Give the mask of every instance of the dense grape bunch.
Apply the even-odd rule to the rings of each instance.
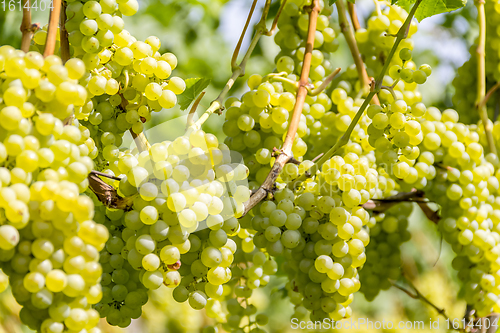
[[[96,54],[95,63],[86,65],[97,69],[88,74],[80,81],[85,85],[92,97],[83,107],[75,110],[75,117],[82,120],[84,125],[89,128],[96,143],[95,159],[106,161],[109,166],[118,163],[119,148],[122,144],[123,132],[130,131],[135,134],[141,134],[144,129],[144,123],[150,120],[153,112],[157,112],[174,107],[177,102],[177,95],[181,94],[186,88],[185,82],[179,77],[171,76],[172,71],[177,65],[177,58],[171,53],[159,53],[160,41],[157,37],[151,36],[144,42],[138,41],[127,32],[120,41]],[[98,163],[98,169],[106,169],[106,163]]]
[[[63,123],[71,114],[73,108],[84,104],[87,97],[86,89],[74,82],[84,74],[85,68],[81,60],[74,59],[63,65],[59,57],[55,56],[44,58],[35,51],[25,53],[3,45],[0,49],[0,56],[6,63],[0,71],[2,85],[0,119],[0,208],[2,215],[0,230],[1,267],[9,277],[14,297],[23,307],[20,314],[21,320],[32,329],[56,332],[67,328],[75,331],[86,329],[91,332],[100,332],[96,327],[99,316],[90,306],[98,302],[101,296],[99,253],[108,237],[108,229],[93,221],[94,207],[92,200],[82,193],[88,188],[87,176],[94,166],[89,155],[92,142],[89,138],[89,131],[75,120]]]
[[[369,226],[370,242],[366,249],[366,257],[367,261],[360,273],[361,291],[367,300],[372,300],[383,290],[389,289],[392,285],[390,280],[397,281],[401,276],[401,265],[402,259],[400,249],[401,244],[410,240],[411,236],[408,230],[408,220],[413,208],[411,203],[402,203],[392,207],[382,214],[376,215],[370,218]]]

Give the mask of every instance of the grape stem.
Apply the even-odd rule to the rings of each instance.
[[[494,86],[490,88],[484,97],[480,102],[478,105],[478,109],[482,109],[486,105],[488,101],[496,90],[499,88],[500,88],[500,82],[497,82]]]
[[[53,0],[53,7],[50,12],[46,42],[44,52],[44,57],[54,54],[55,49],[58,26],[60,19],[60,15],[62,3],[62,0]]]
[[[275,32],[276,31],[279,18],[281,15],[283,9],[286,4],[287,0],[283,0],[274,19],[272,24],[271,29],[267,30],[265,34],[267,36],[272,36]]]
[[[266,0],[265,6],[264,6],[261,18],[259,22],[256,26],[256,32],[242,60],[238,66],[232,66],[232,75],[217,98],[211,103],[209,107],[191,127],[198,129],[200,129],[206,120],[214,113],[216,113],[223,108],[223,101],[237,79],[245,74],[246,65],[261,36],[267,34],[266,23],[265,25],[271,3],[271,0]],[[282,8],[286,2],[285,0],[281,5]],[[281,13],[281,7],[277,15]],[[243,36],[245,32],[244,28],[242,35]],[[240,37],[241,40],[243,37]]]
[[[295,184],[301,183],[316,173],[323,164],[328,160],[343,146],[348,143],[351,134],[371,100],[381,88],[384,76],[399,45],[403,39],[407,38],[410,26],[415,13],[422,0],[417,0],[411,10],[403,25],[402,25],[397,34],[395,42],[376,81],[371,83],[371,90],[353,119],[347,130],[331,149],[326,152],[310,169],[295,180],[288,183],[286,187],[295,187]],[[337,5],[342,2],[341,0],[337,1]]]
[[[381,86],[381,90],[382,89],[388,90],[391,94],[394,100],[397,100],[397,97],[392,86]]]
[[[251,6],[250,11],[247,17],[247,19],[242,32],[241,34],[238,42],[233,53],[231,61],[231,67],[233,71],[238,67],[237,62],[237,60],[242,43],[248,27],[252,17],[258,0],[254,0]]]
[[[205,91],[203,91],[197,98],[190,110],[188,115],[187,120],[186,131],[193,123],[193,118],[195,113],[198,106],[205,94]]]
[[[68,32],[65,26],[65,24],[67,19],[66,12],[67,3],[63,1],[60,16],[60,35],[61,55],[61,59],[64,63],[69,60],[71,56],[70,53],[70,48],[68,36]]]
[[[421,300],[422,302],[426,303],[436,310],[436,312],[447,320],[449,320],[449,318],[446,314],[446,312],[444,308],[440,308],[433,303],[421,293],[411,281],[406,277],[404,273],[402,273],[402,277],[404,278],[406,282],[413,290],[413,292],[402,286],[398,284],[394,281],[393,280],[389,280],[392,285],[393,286],[398,289],[402,291],[412,298],[415,299]],[[463,331],[463,329],[459,329],[459,331]]]
[[[307,87],[308,89],[308,94],[311,96],[315,96],[319,94],[324,91],[333,79],[341,70],[341,68],[338,68],[333,72],[323,81],[321,85],[316,88],[311,90]]]
[[[91,174],[93,174],[104,177],[109,178],[111,179],[120,181],[121,179],[121,178],[114,176],[101,172],[94,170],[93,171],[92,169]]]
[[[22,21],[20,29],[22,33],[21,48],[22,51],[27,52],[29,51],[31,40],[34,33],[39,28],[38,24],[32,24],[31,21],[30,0],[24,0],[22,3],[23,10],[23,14]]]
[[[486,27],[485,0],[476,0],[475,3],[478,11],[479,41],[476,51],[477,57],[477,93],[476,106],[483,124],[490,153],[498,154],[496,148],[492,133],[492,124],[488,118],[486,104],[487,103],[482,103],[486,96],[486,85],[485,62]]]
[[[361,83],[363,88],[362,91],[366,94],[369,90],[371,81],[368,75],[357,44],[352,27],[347,17],[345,5],[343,0],[338,0],[336,3],[339,19],[339,24],[342,32],[345,38],[350,50],[358,73],[359,80]],[[374,94],[373,103],[376,104],[380,104],[378,97]]]
[[[361,26],[358,18],[357,11],[355,4],[351,2],[348,2],[348,9],[351,20],[353,27],[354,31],[360,30]]]
[[[303,106],[308,92],[306,87],[309,83],[309,76],[314,45],[317,20],[320,9],[319,0],[314,0],[309,15],[309,21],[304,58],[294,107],[291,121],[281,150],[281,154],[277,156],[274,164],[264,182],[255,193],[253,193],[249,200],[244,204],[245,208],[244,215],[267,196],[268,192],[273,188],[275,182],[282,170],[284,166],[292,157],[292,148],[299,124]]]

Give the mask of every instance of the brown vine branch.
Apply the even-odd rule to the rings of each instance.
[[[250,22],[252,17],[258,0],[253,0],[253,2],[251,6],[250,11],[247,17],[247,19],[242,32],[241,34],[238,42],[233,53],[231,61],[231,67],[233,71],[238,67],[237,64],[237,60],[240,49],[245,35]]]
[[[497,152],[492,132],[492,125],[488,118],[486,104],[482,103],[485,98],[486,92],[485,55],[486,33],[486,17],[484,5],[485,5],[485,0],[476,0],[475,3],[478,11],[479,41],[476,51],[477,57],[477,92],[476,107],[478,111],[485,130],[485,134],[490,153],[498,154]]]
[[[431,209],[428,204],[430,202],[425,198],[425,194],[423,191],[414,189],[410,192],[399,192],[398,194],[382,199],[371,199],[361,206],[367,210],[371,210],[375,213],[382,213],[389,209],[395,205],[404,202],[413,202],[417,203],[423,212],[429,220],[436,224],[440,221],[440,217],[438,212]]]
[[[121,179],[121,178],[114,176],[101,172],[94,170],[93,171],[92,169],[91,174],[93,174],[104,177],[109,178],[111,179],[120,181]]]
[[[315,175],[321,165],[322,165],[328,160],[343,146],[348,143],[350,136],[356,125],[374,96],[379,92],[382,86],[384,76],[387,71],[391,61],[399,45],[403,39],[407,38],[410,25],[416,11],[422,0],[417,0],[404,23],[399,30],[396,36],[396,39],[383,67],[376,81],[371,83],[371,90],[359,109],[345,133],[339,138],[335,145],[322,156],[310,169],[295,180],[288,183],[287,187],[294,188],[296,184],[300,184],[308,178]],[[337,4],[341,3],[343,1],[337,1]]]
[[[345,5],[343,0],[338,0],[336,3],[339,19],[339,23],[341,30],[345,37],[347,43],[351,52],[358,74],[359,80],[362,85],[364,92],[368,92],[370,85],[371,80],[368,75],[363,61],[357,44],[351,24],[347,18]],[[374,95],[373,102],[375,104],[380,104],[377,95]]]
[[[46,41],[44,53],[44,57],[54,54],[57,36],[58,25],[60,20],[60,15],[62,3],[62,0],[53,0],[53,7],[50,12],[48,28]]]
[[[21,47],[21,51],[28,52],[33,34],[37,30],[33,28],[36,25],[32,25],[31,22],[30,0],[25,0],[22,2],[23,10],[23,14],[22,21],[20,29],[22,33]]]
[[[67,19],[66,12],[66,6],[67,8],[66,2],[63,2],[61,11],[60,16],[60,35],[61,55],[61,59],[64,63],[70,59],[70,48],[68,36],[68,32],[65,25]]]
[[[245,204],[245,214],[267,196],[268,192],[272,189],[277,178],[285,165],[292,157],[292,146],[294,141],[303,107],[307,94],[307,88],[314,44],[317,21],[320,9],[319,0],[314,0],[309,16],[309,22],[305,53],[303,63],[296,99],[291,121],[282,147],[281,154],[277,157],[271,170],[266,179],[256,192],[250,198]]]
[[[359,30],[361,27],[360,23],[358,18],[357,11],[356,7],[354,3],[348,2],[348,9],[351,20],[354,30],[355,31]]]
[[[117,190],[100,179],[97,174],[91,172],[88,177],[89,184],[89,188],[106,207],[117,209],[128,209],[132,204],[135,196],[129,197],[124,198],[117,194]]]

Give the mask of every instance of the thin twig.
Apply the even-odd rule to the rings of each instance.
[[[324,155],[324,153],[320,153],[319,155],[312,159],[312,162],[315,162]]]
[[[272,36],[274,33],[276,31],[279,18],[283,10],[283,9],[287,2],[287,0],[283,0],[274,19],[272,24],[271,29],[267,30],[265,34],[267,36]]]
[[[475,1],[478,12],[479,38],[478,45],[476,50],[477,58],[477,94],[476,105],[482,122],[484,127],[487,142],[490,152],[496,154],[497,152],[492,132],[492,125],[488,118],[486,104],[481,102],[485,99],[486,89],[485,58],[486,30],[486,17],[484,5],[485,5],[485,0],[477,0]]]
[[[234,84],[239,77],[244,75],[245,71],[246,65],[260,38],[266,30],[265,23],[269,10],[271,0],[267,0],[262,14],[261,19],[256,26],[256,32],[250,44],[244,57],[238,66],[233,69],[232,75],[217,98],[211,103],[209,107],[201,116],[192,126],[199,129],[203,124],[207,120],[211,114],[219,112],[221,110],[223,101],[227,94]]]
[[[44,57],[54,54],[57,36],[57,32],[58,26],[60,19],[61,6],[62,0],[53,0],[53,7],[50,12],[48,29],[47,31],[47,35],[44,53]]]
[[[320,9],[319,0],[314,0],[309,16],[309,22],[305,53],[302,68],[296,99],[291,121],[282,147],[281,154],[277,157],[271,170],[263,184],[259,188],[250,198],[245,204],[245,210],[244,214],[248,213],[251,209],[267,196],[268,192],[272,189],[276,180],[284,166],[292,157],[292,147],[298,127],[302,110],[307,94],[307,88],[310,70],[318,16]]]
[[[319,94],[323,91],[325,90],[328,85],[333,79],[341,70],[341,68],[338,68],[333,72],[323,81],[321,85],[316,88],[312,90],[307,89],[310,96],[315,96]]]
[[[187,118],[187,122],[186,129],[193,124],[193,118],[195,113],[198,106],[205,94],[205,91],[203,91],[198,97],[191,108]]]
[[[429,305],[436,310],[436,312],[447,320],[449,320],[449,318],[446,314],[446,312],[444,308],[440,308],[433,303],[422,294],[408,278],[407,279],[403,273],[402,275],[403,277],[413,290],[413,292],[412,292],[404,287],[399,285],[394,281],[389,280],[393,286],[398,289],[404,292],[409,296],[414,299],[416,299],[420,300]]]
[[[500,82],[497,82],[494,86],[490,88],[484,97],[479,103],[478,105],[478,109],[482,109],[487,103],[488,101],[496,90],[499,88],[500,88]]]
[[[253,0],[252,6],[251,6],[249,14],[248,14],[246,22],[237,44],[233,53],[231,61],[231,67],[234,71],[235,70],[237,66],[237,60],[238,56],[243,40],[252,17],[258,0]]]
[[[101,172],[94,170],[92,170],[91,173],[92,174],[98,175],[104,177],[109,178],[111,179],[120,181],[121,179],[121,178],[114,176]]]
[[[60,37],[61,59],[64,63],[70,59],[70,48],[68,36],[68,32],[65,25],[67,17],[66,16],[66,6],[67,8],[66,2],[63,2],[61,11],[60,16]]]
[[[393,46],[386,60],[386,62],[379,75],[376,81],[371,83],[371,90],[356,114],[354,118],[346,131],[338,140],[335,145],[322,156],[310,169],[295,180],[287,184],[287,187],[294,188],[296,184],[299,184],[316,173],[321,165],[322,165],[328,160],[343,146],[348,143],[351,133],[366,109],[371,100],[381,88],[384,76],[387,71],[391,61],[399,45],[403,39],[407,38],[410,24],[416,11],[422,0],[417,0],[404,23],[401,27],[397,34],[397,36]],[[337,4],[343,2],[339,0]]]
[[[33,37],[33,28],[31,22],[30,0],[23,0],[22,4],[23,8],[23,16],[21,25],[20,29],[22,33],[21,48],[22,51],[27,52],[29,51],[32,35]]]
[[[338,0],[336,3],[339,19],[339,23],[341,30],[345,37],[347,43],[351,52],[358,74],[359,80],[362,85],[362,90],[366,93],[368,92],[371,80],[369,78],[363,61],[351,26],[346,14],[346,10],[344,0]],[[375,104],[380,104],[377,96],[375,95],[373,102]]]
[[[358,18],[357,11],[355,4],[351,2],[348,2],[348,7],[349,13],[354,30],[355,31],[359,30],[361,27],[360,23]]]
[[[396,102],[397,98],[397,96],[392,86],[381,86],[381,90],[382,89],[388,90],[391,94],[393,98]]]

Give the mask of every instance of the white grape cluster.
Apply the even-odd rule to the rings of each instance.
[[[215,136],[199,130],[190,130],[185,136],[152,145],[150,150],[135,154],[131,151],[121,152],[117,165],[111,165],[110,170],[122,178],[116,185],[121,196],[133,198],[131,210],[106,213],[109,218],[116,221],[120,233],[110,239],[106,249],[118,258],[125,257],[132,269],[139,271],[139,278],[142,285],[150,290],[159,288],[162,284],[175,289],[174,298],[178,301],[187,301],[195,309],[204,308],[211,299],[220,295],[224,284],[231,280],[231,266],[236,246],[227,235],[234,235],[239,229],[238,217],[242,216],[244,209],[243,203],[251,196],[247,184],[248,169],[242,164],[237,163],[226,145],[220,144]],[[110,323],[122,326],[122,322],[112,317]],[[120,286],[123,292],[118,298],[125,296],[127,286]],[[126,315],[118,318],[129,320],[131,316]],[[110,290],[117,289],[116,285]]]
[[[309,12],[311,8],[312,1],[297,0],[287,1],[278,21],[278,26],[279,30],[274,38],[275,42],[280,48],[280,52],[276,57],[276,68],[278,72],[285,72],[289,75],[300,75],[304,58],[306,41],[309,24]],[[320,13],[317,20],[314,45],[310,74],[310,79],[314,82],[321,81],[331,73],[335,69],[330,61],[330,53],[334,52],[338,49],[339,43],[337,36],[339,32],[338,27],[330,22],[329,16],[332,14],[332,6],[327,5],[324,1],[320,1]]]
[[[392,285],[390,280],[397,281],[401,276],[401,244],[410,240],[411,235],[408,229],[408,218],[414,208],[411,202],[400,203],[380,214],[373,216],[368,224],[370,237],[370,242],[366,249],[366,263],[360,272],[361,292],[367,300],[371,301],[383,290],[388,290]]]
[[[368,75],[374,77],[379,74],[396,39],[395,35],[400,29],[407,18],[408,14],[404,9],[398,6],[388,6],[379,12],[373,12],[367,21],[367,27],[358,29],[355,33],[355,38],[367,68]],[[417,32],[418,28],[416,21],[412,21],[408,33],[408,38],[402,40],[397,51],[406,48],[413,49],[414,42],[411,40],[411,36]],[[395,55],[392,59],[392,63],[396,65],[402,65],[401,59],[397,56],[398,52]],[[413,62],[407,62],[406,66],[410,71],[418,70]],[[351,74],[354,78],[356,75],[355,67],[352,67]],[[379,1],[377,5],[383,5],[383,2]]]
[[[123,217],[126,213],[122,210],[111,210],[100,205],[96,210],[95,220],[104,225],[110,230],[110,237],[100,255],[100,262],[102,266],[102,275],[100,283],[102,287],[102,300],[93,306],[99,313],[100,317],[105,318],[109,324],[122,327],[126,327],[130,325],[132,319],[136,319],[140,317],[142,313],[142,307],[148,300],[147,288],[145,288],[140,279],[140,271],[133,268],[127,260],[128,248],[126,242],[133,232],[123,225]]]
[[[81,81],[87,88],[92,98],[87,104],[75,111],[75,118],[84,120],[83,124],[88,127],[99,149],[100,157],[110,164],[117,163],[118,148],[122,143],[123,133],[129,130],[137,134],[142,133],[145,122],[151,119],[151,113],[174,107],[177,102],[177,96],[185,90],[186,86],[185,81],[178,77],[171,77],[172,70],[177,66],[177,58],[171,53],[159,54],[160,41],[157,37],[151,36],[144,42],[138,41],[127,33],[122,39],[116,40],[112,47],[105,49],[95,56],[98,62],[97,69],[91,72]],[[104,164],[97,166],[101,169],[106,168]]]
[[[459,270],[458,276],[463,282],[463,293],[468,303],[474,306],[480,316],[485,316],[494,309],[498,309],[500,304],[498,297],[500,293],[496,282],[500,266],[498,265],[500,236],[498,228],[500,220],[500,174],[498,156],[491,154],[485,154],[478,129],[483,126],[468,126],[458,122],[458,114],[453,110],[447,110],[442,113],[436,113],[434,119],[429,119],[422,122],[426,137],[434,138],[432,143],[426,145],[425,140],[421,146],[422,152],[416,164],[434,162],[436,172],[433,177],[428,177],[423,188],[430,199],[435,201],[441,205],[443,218],[440,222],[440,228],[444,236],[458,256],[454,261],[454,267]]]
[[[87,176],[94,166],[89,154],[92,148],[88,130],[76,121],[63,123],[71,114],[75,106],[84,105],[87,95],[86,90],[76,82],[84,73],[85,69],[80,59],[69,60],[64,66],[57,56],[42,57],[39,53],[33,51],[25,53],[4,45],[0,49],[1,96],[0,125],[0,231],[1,267],[9,277],[15,299],[23,306],[20,314],[21,320],[31,328],[48,332],[60,332],[64,330],[97,332],[98,313],[89,307],[101,299],[102,294],[99,282],[102,270],[99,261],[99,252],[109,237],[107,228],[93,221],[94,207],[92,200],[82,193],[88,188]]]
[[[274,161],[274,150],[281,147],[288,128],[289,123],[295,103],[295,94],[285,89],[283,83],[272,80],[265,81],[258,75],[252,75],[247,82],[252,90],[244,94],[240,101],[233,98],[228,99],[226,103],[229,107],[226,111],[226,120],[223,126],[223,131],[227,136],[225,142],[231,150],[237,151],[243,154],[246,164],[250,171],[250,179],[257,182],[250,186],[254,187],[263,182],[267,176]],[[297,134],[292,147],[292,152],[296,159],[300,160],[307,150],[307,146],[301,138],[307,134],[306,118],[302,114]]]
[[[81,58],[88,64],[94,62],[91,59],[95,58],[100,51],[113,45],[114,42],[128,32],[124,28],[124,22],[121,15],[132,16],[138,11],[139,5],[138,0],[127,0],[123,1],[109,0],[87,1],[73,0],[68,2],[66,9],[66,18],[65,27],[69,34],[69,41],[72,47],[73,56]]]

